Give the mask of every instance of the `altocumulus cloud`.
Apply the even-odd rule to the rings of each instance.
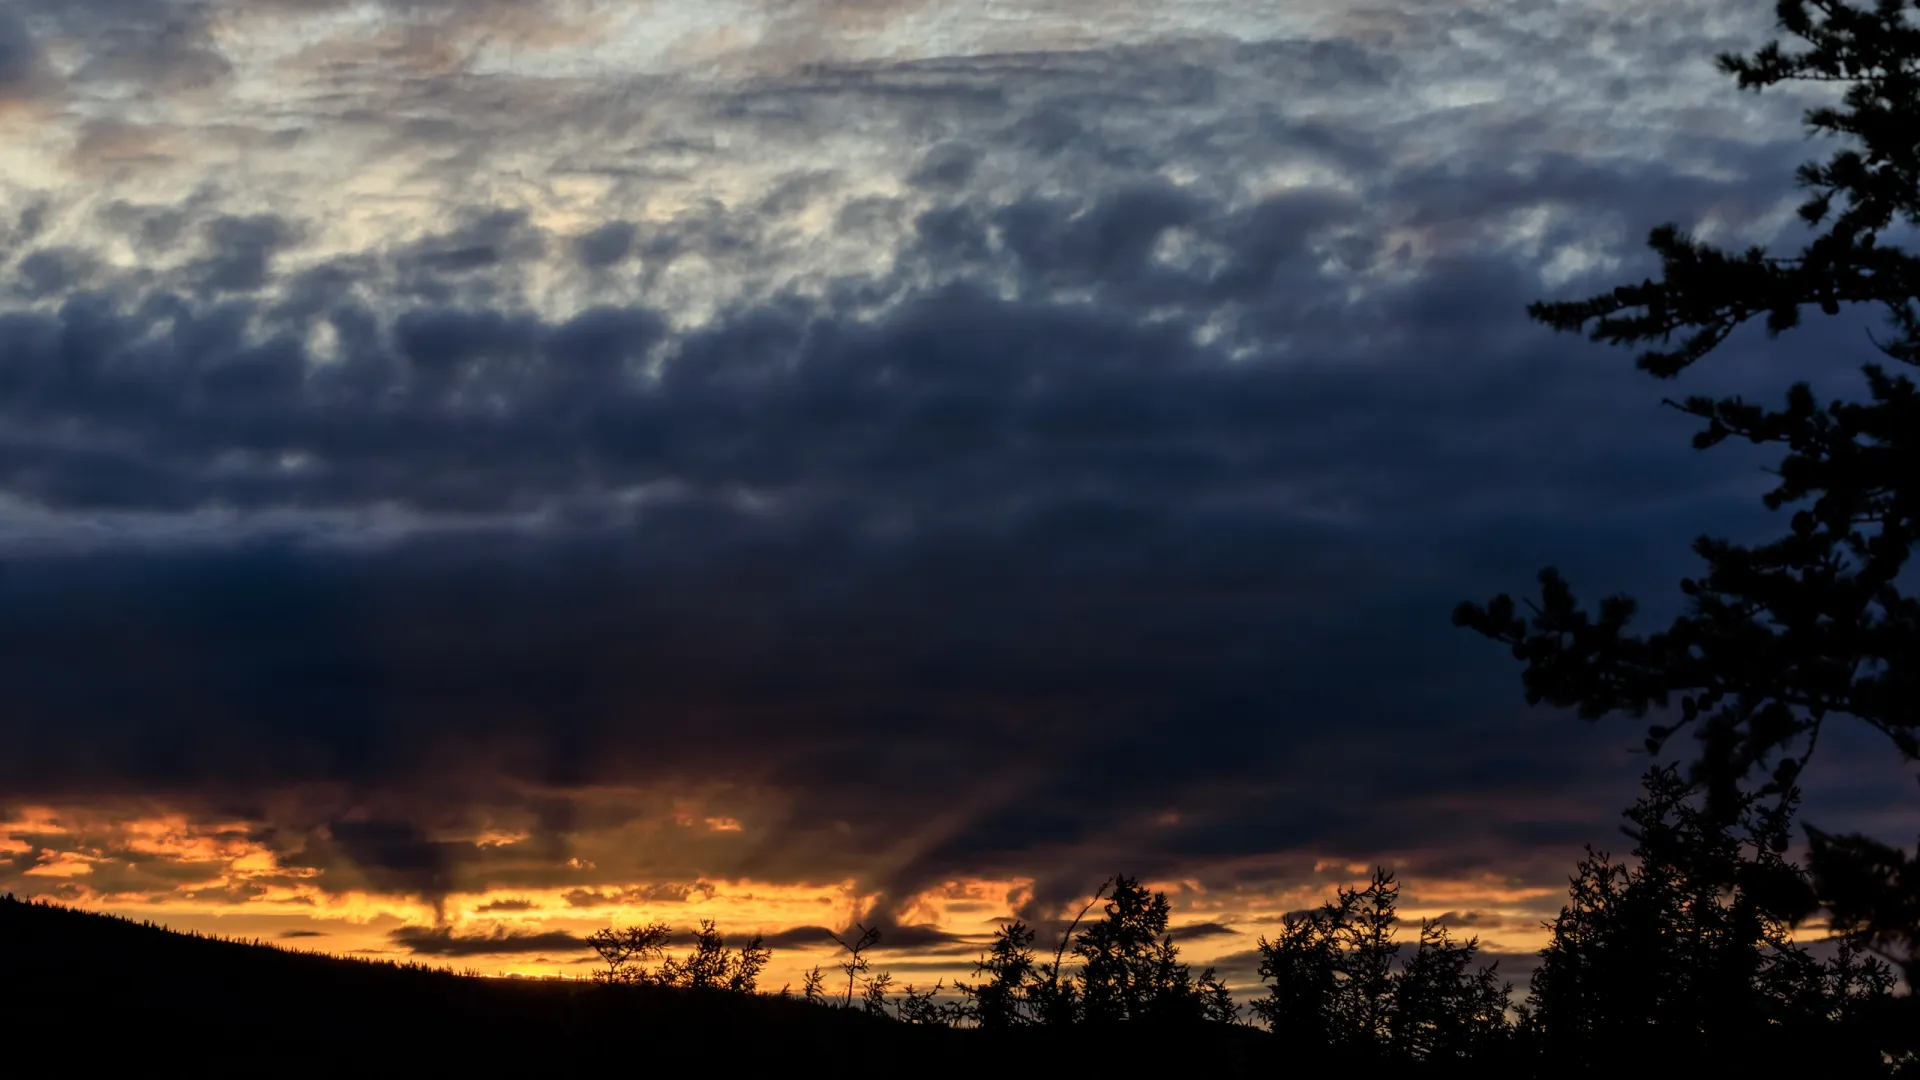
[[[1104,40],[1080,32],[1086,4],[1034,3],[1024,30],[961,18],[921,35],[931,4],[746,6],[761,35],[740,47],[690,4],[621,5],[371,4],[363,21],[330,4],[25,3],[0,18],[0,118],[25,149],[0,171],[0,535],[10,552],[0,587],[0,791],[21,804],[140,796],[239,821],[301,881],[414,896],[567,887],[589,908],[665,881],[853,882],[890,911],[956,877],[1034,878],[1020,902],[1043,914],[1120,866],[1233,892],[1310,879],[1321,856],[1397,859],[1413,872],[1551,882],[1631,792],[1625,737],[1526,714],[1503,658],[1446,627],[1454,601],[1522,585],[1541,562],[1633,592],[1668,590],[1694,532],[1752,529],[1758,458],[1687,453],[1687,428],[1621,356],[1585,353],[1525,322],[1527,300],[1584,293],[1649,271],[1637,241],[1667,218],[1723,239],[1789,236],[1796,103],[1740,97],[1710,69],[1713,50],[1757,45],[1767,27],[1732,2],[1352,12],[1344,5],[1210,4],[1162,21],[1121,3]],[[395,945],[435,956],[566,950],[567,933],[467,935],[446,926],[396,931]],[[1697,388],[1772,379],[1795,361],[1784,343],[1739,339]],[[1806,328],[1793,345],[1826,350],[1814,380],[1844,379],[1868,345],[1852,326]],[[677,53],[647,49],[649,19],[671,18]],[[132,86],[151,96],[138,118],[104,106]]]

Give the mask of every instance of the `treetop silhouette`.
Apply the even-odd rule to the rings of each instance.
[[[1680,583],[1687,607],[1666,630],[1629,634],[1635,601],[1616,594],[1588,612],[1553,567],[1539,572],[1540,597],[1522,617],[1509,595],[1457,607],[1453,621],[1507,645],[1521,662],[1527,701],[1576,708],[1584,718],[1678,709],[1647,728],[1646,748],[1656,754],[1679,731],[1692,729],[1698,740],[1692,777],[1706,786],[1714,814],[1736,814],[1739,786],[1760,775],[1759,793],[1786,799],[1831,718],[1848,716],[1882,733],[1905,762],[1920,760],[1920,603],[1902,577],[1920,532],[1920,404],[1911,374],[1878,362],[1863,366],[1865,399],[1819,402],[1805,381],[1788,388],[1783,408],[1698,396],[1667,404],[1705,422],[1692,444],[1705,450],[1734,437],[1781,448],[1777,485],[1763,497],[1769,510],[1799,504],[1783,537],[1752,547],[1704,536],[1692,545],[1707,570]],[[1825,162],[1802,165],[1796,179],[1810,193],[1799,214],[1819,234],[1796,255],[1722,251],[1666,224],[1652,231],[1648,244],[1660,257],[1663,276],[1580,301],[1534,303],[1529,315],[1559,331],[1589,330],[1593,341],[1644,346],[1636,364],[1656,377],[1671,378],[1707,355],[1740,325],[1763,315],[1769,337],[1793,328],[1808,305],[1834,315],[1844,303],[1883,307],[1892,336],[1873,342],[1889,362],[1912,369],[1920,358],[1920,259],[1881,240],[1893,224],[1920,222],[1920,33],[1900,0],[1879,0],[1869,9],[1837,0],[1780,0],[1778,25],[1806,47],[1788,51],[1776,40],[1750,56],[1721,55],[1719,67],[1753,91],[1792,81],[1844,84],[1842,104],[1806,111],[1808,129],[1850,140]],[[1815,889],[1774,913],[1797,920],[1824,906],[1835,925],[1904,964],[1910,982],[1920,981],[1920,863],[1880,841],[1808,829]]]

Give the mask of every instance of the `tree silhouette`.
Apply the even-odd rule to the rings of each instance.
[[[911,983],[904,987],[900,998],[895,1004],[895,1017],[904,1023],[928,1026],[950,1027],[967,1017],[968,1011],[963,1003],[955,1002],[941,1003],[937,999],[945,980],[938,980],[930,989],[918,990]]]
[[[1169,922],[1170,904],[1164,894],[1150,894],[1132,878],[1119,877],[1105,906],[1105,917],[1082,930],[1071,949],[1083,962],[1082,987],[1082,1017],[1093,1023],[1142,1018],[1187,988],[1177,984],[1171,939],[1164,937]]]
[[[1039,1024],[1046,1019],[1041,996],[1035,993],[1039,974],[1032,949],[1036,933],[1023,922],[1016,920],[998,929],[990,950],[976,961],[974,975],[987,977],[976,985],[957,981],[956,987],[968,1001],[971,1018],[982,1028],[1001,1029]]]
[[[693,948],[684,960],[667,960],[652,980],[662,984],[693,989],[725,989],[735,992],[750,993],[757,990],[757,977],[771,956],[771,950],[763,947],[761,935],[754,935],[745,946],[736,951],[728,951],[712,919],[703,920],[695,935]]]
[[[1082,1016],[1079,988],[1076,980],[1067,974],[1065,968],[1065,954],[1079,927],[1089,912],[1100,903],[1116,879],[1111,878],[1102,883],[1062,933],[1052,960],[1041,964],[1036,973],[1037,977],[1029,995],[1036,1001],[1042,1022],[1054,1028],[1075,1024]]]
[[[1556,1068],[1616,1068],[1655,1050],[1668,1065],[1808,1063],[1829,1076],[1884,1075],[1883,1047],[1867,1028],[1891,1001],[1892,971],[1845,940],[1825,962],[1792,940],[1770,897],[1784,890],[1810,889],[1803,870],[1784,859],[1793,796],[1769,806],[1755,793],[1736,793],[1731,815],[1709,813],[1673,767],[1648,772],[1640,800],[1627,813],[1635,865],[1623,865],[1591,849],[1580,865],[1535,974],[1521,1024],[1531,1044]]]
[[[1477,938],[1456,941],[1445,927],[1423,920],[1416,949],[1392,983],[1392,1006],[1389,1016],[1389,1046],[1400,1056],[1428,1062],[1463,1062],[1484,1058],[1502,1048],[1510,1032],[1507,1015],[1512,987],[1499,979],[1494,963],[1470,970],[1478,947]]]
[[[1414,953],[1397,968],[1398,881],[1382,867],[1363,889],[1338,889],[1335,898],[1316,911],[1287,913],[1276,938],[1261,937],[1259,973],[1268,993],[1251,1006],[1289,1053],[1313,1058],[1314,1052],[1335,1052],[1352,1061],[1384,1057],[1425,1062],[1460,1061],[1484,1055],[1503,1044],[1508,1033],[1507,1006],[1510,986],[1498,980],[1495,964],[1470,970],[1478,948],[1477,938],[1457,942],[1444,927],[1423,921]]]
[[[671,933],[669,925],[657,920],[646,925],[621,928],[610,927],[599,930],[588,936],[587,943],[607,966],[594,973],[595,980],[607,984],[628,984],[648,981],[649,975],[646,965],[662,956]]]
[[[870,928],[856,922],[855,928],[860,931],[851,943],[837,934],[828,935],[849,954],[841,964],[842,970],[847,974],[848,982],[843,1007],[851,1007],[858,978],[869,970],[869,962],[863,953],[880,940],[880,931],[877,926]]]
[[[1103,917],[1078,932],[1070,949],[1083,963],[1078,978],[1079,1020],[1093,1024],[1133,1021],[1179,1022],[1212,1019],[1232,1020],[1238,1011],[1210,967],[1196,980],[1168,934],[1171,907],[1165,893],[1149,892],[1133,878],[1118,875],[1106,900]]]
[[[771,958],[772,950],[764,945],[761,935],[755,934],[735,955],[729,967],[726,986],[729,991],[740,993],[752,993],[757,991],[759,974]]]
[[[1343,1041],[1364,1044],[1379,1044],[1388,1041],[1388,1021],[1392,1011],[1393,963],[1401,947],[1393,941],[1397,920],[1398,885],[1392,874],[1382,868],[1376,870],[1370,885],[1356,896],[1339,930],[1346,941],[1342,956],[1340,993],[1335,996],[1335,1030]]]
[[[827,1000],[824,984],[824,975],[820,968],[816,966],[804,974],[802,996],[805,1001],[811,1004],[825,1004]]]
[[[608,927],[589,935],[586,941],[607,966],[594,974],[595,981],[612,984],[648,984],[696,989],[722,989],[743,993],[756,992],[758,975],[771,957],[771,950],[763,946],[760,935],[755,934],[743,948],[730,952],[712,920],[703,920],[694,937],[693,947],[684,959],[666,958],[655,971],[647,966],[663,957],[673,930],[664,922],[655,920],[643,926]]]
[[[1211,967],[1196,977],[1182,960],[1168,932],[1171,905],[1164,893],[1149,892],[1134,879],[1120,875],[1103,884],[1064,932],[1052,961],[1035,962],[1033,929],[1016,920],[998,930],[992,947],[976,961],[975,974],[987,976],[983,983],[955,983],[965,999],[960,1012],[985,1029],[1149,1021],[1165,1023],[1204,1021],[1231,1023],[1238,1019],[1238,1007]],[[1105,898],[1102,918],[1082,927],[1083,917]],[[1067,971],[1065,959],[1069,952],[1080,962],[1078,971]]]
[[[1457,608],[1454,621],[1509,645],[1523,663],[1527,700],[1577,708],[1584,718],[1679,708],[1648,729],[1647,747],[1656,753],[1675,732],[1692,727],[1700,743],[1693,776],[1707,786],[1715,814],[1728,815],[1739,785],[1758,772],[1763,794],[1784,796],[1811,755],[1824,722],[1850,716],[1883,733],[1908,763],[1920,757],[1920,603],[1899,580],[1920,532],[1920,399],[1911,376],[1876,363],[1864,366],[1866,400],[1819,402],[1805,382],[1790,388],[1783,409],[1698,396],[1670,405],[1705,422],[1693,445],[1703,450],[1735,437],[1784,450],[1767,508],[1803,502],[1782,538],[1753,548],[1703,536],[1693,546],[1707,566],[1704,576],[1681,583],[1688,607],[1664,632],[1628,634],[1634,601],[1614,595],[1587,613],[1552,567],[1540,572],[1541,598],[1522,619],[1507,595]],[[1658,378],[1671,378],[1710,352],[1737,327],[1762,314],[1769,337],[1796,326],[1806,305],[1834,315],[1842,304],[1875,304],[1886,310],[1892,338],[1873,342],[1890,361],[1910,368],[1920,362],[1920,259],[1879,240],[1897,220],[1920,225],[1920,35],[1900,0],[1877,0],[1870,10],[1839,0],[1780,0],[1778,25],[1806,46],[1791,52],[1772,42],[1751,56],[1722,54],[1718,64],[1746,90],[1801,80],[1845,86],[1842,103],[1805,112],[1808,128],[1849,140],[1825,162],[1801,165],[1797,183],[1811,192],[1799,216],[1820,233],[1795,256],[1727,252],[1693,239],[1671,224],[1653,230],[1648,243],[1661,259],[1663,280],[1623,286],[1585,301],[1532,304],[1531,317],[1563,332],[1590,328],[1593,341],[1647,346],[1636,365]],[[1808,829],[1815,890],[1784,916],[1803,917],[1820,903],[1842,927],[1904,965],[1910,982],[1920,981],[1920,875],[1913,860],[1885,844]]]
[[[1342,891],[1338,902],[1314,911],[1283,914],[1280,933],[1271,940],[1263,936],[1258,943],[1261,956],[1258,972],[1267,989],[1267,996],[1252,1002],[1251,1009],[1286,1046],[1300,1046],[1330,1042],[1335,1038],[1335,1002],[1340,980],[1338,972],[1340,956],[1339,929],[1345,922],[1350,893]]]

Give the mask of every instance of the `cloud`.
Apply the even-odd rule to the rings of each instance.
[[[1169,935],[1179,942],[1188,942],[1210,937],[1237,935],[1241,932],[1223,924],[1215,922],[1202,922],[1169,927]]]
[[[585,942],[566,932],[535,932],[513,931],[497,926],[489,934],[457,935],[451,928],[405,927],[392,931],[388,936],[390,941],[415,955],[450,957],[585,951]]]
[[[710,899],[714,892],[713,886],[701,882],[658,882],[642,885],[603,890],[589,889],[570,889],[563,898],[569,907],[586,909],[667,903],[679,904],[698,899]]]
[[[0,11],[0,111],[43,96],[53,89],[54,80],[38,43],[26,24],[15,11]]]
[[[833,938],[833,932],[824,926],[801,926],[769,934],[763,936],[763,946],[774,950],[797,949],[813,947],[838,947]]]
[[[1255,895],[1313,880],[1320,857],[1391,859],[1411,874],[1553,880],[1632,792],[1631,735],[1524,710],[1508,659],[1446,626],[1454,602],[1524,587],[1547,561],[1594,588],[1669,593],[1696,532],[1754,530],[1759,459],[1734,447],[1700,456],[1625,355],[1584,354],[1523,318],[1529,299],[1579,295],[1651,272],[1638,238],[1667,217],[1766,240],[1803,147],[1787,110],[1709,95],[1677,65],[1613,92],[1619,57],[1477,9],[1309,13],[1347,36],[1241,27],[1142,43],[1125,8],[1110,39],[1073,40],[1075,5],[1037,5],[1030,50],[805,56],[923,18],[916,5],[862,7],[817,41],[795,29],[699,82],[642,56],[610,73],[571,7],[543,31],[516,5],[386,5],[377,24],[267,66],[267,41],[325,5],[151,7],[90,0],[0,23],[0,96],[59,41],[81,95],[147,88],[151,109],[94,108],[6,180],[24,192],[0,248],[11,289],[0,306],[0,676],[9,688],[0,791],[52,802],[134,793],[245,821],[279,865],[327,895],[548,891],[584,913],[708,898],[698,882],[837,885],[918,948],[914,898],[959,878],[1031,879],[1020,913],[1047,920],[1119,866]],[[1800,330],[1793,345],[1738,339],[1689,389],[1770,383],[1812,354],[1830,382],[1868,354],[1856,320]],[[1624,50],[1664,50],[1665,25],[1639,5],[1618,14]],[[1688,50],[1735,33],[1691,3],[1672,23]],[[278,107],[225,112],[243,89]]]

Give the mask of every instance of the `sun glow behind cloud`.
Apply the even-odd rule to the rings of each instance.
[[[778,944],[766,978],[770,989],[794,982],[813,965],[831,968],[839,949],[818,932],[876,920],[875,893],[862,893],[856,880],[809,885],[699,877],[679,882],[608,878],[595,863],[577,858],[537,875],[541,883],[453,891],[430,898],[333,885],[326,871],[301,864],[300,852],[279,853],[245,822],[198,821],[186,814],[33,806],[0,823],[0,855],[13,862],[12,890],[22,898],[43,898],[218,936],[265,940],[347,956],[406,958],[486,974],[585,976],[595,962],[583,939],[598,928],[662,920],[684,933],[709,918],[736,944],[759,932]],[[875,966],[919,985],[971,976],[973,961],[1031,898],[1032,878],[943,881],[893,905],[893,933],[908,938],[904,947],[884,939]],[[1325,902],[1335,888],[1363,885],[1370,866],[1322,858],[1308,880],[1286,887],[1211,889],[1198,876],[1146,883],[1173,898],[1184,954],[1197,963],[1249,967],[1245,953],[1286,914]],[[1540,918],[1560,901],[1557,891],[1484,876],[1454,881],[1423,879],[1407,887],[1401,909],[1409,920],[1446,917],[1480,935],[1490,953],[1531,952],[1541,941]],[[531,838],[511,831],[486,830],[466,838],[475,848],[506,849]],[[664,822],[669,828],[740,832],[741,823],[724,817],[689,823],[678,810]],[[581,838],[583,849],[618,851],[622,844]],[[1084,898],[1065,902],[1062,918],[1081,908]],[[1188,939],[1181,927],[1206,928]],[[569,869],[583,884],[564,882]]]

